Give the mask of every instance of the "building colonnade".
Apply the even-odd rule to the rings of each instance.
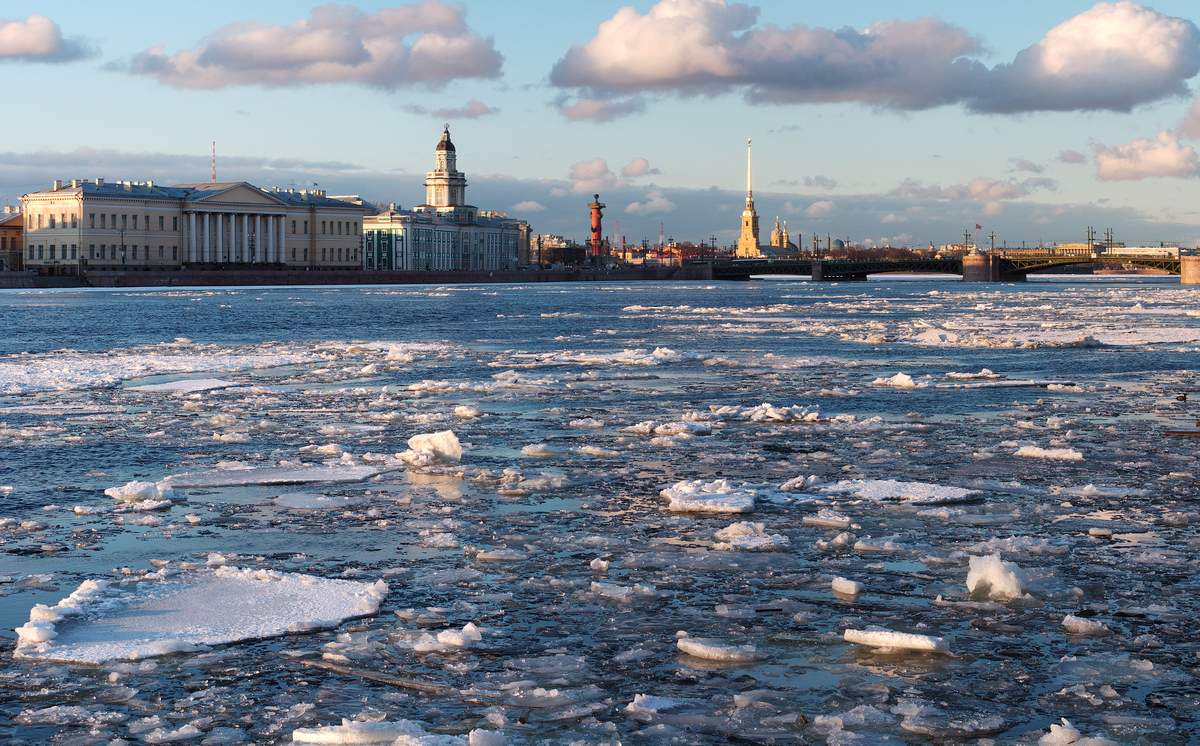
[[[185,210],[188,235],[185,263],[198,264],[231,263],[257,263],[276,264],[285,262],[286,235],[285,231],[286,215],[282,213],[255,213]]]

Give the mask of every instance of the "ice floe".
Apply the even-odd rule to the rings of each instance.
[[[99,581],[84,581],[77,590],[54,606],[37,606],[31,611],[29,623],[18,629],[19,644],[15,654],[22,658],[96,664],[109,660],[134,659],[199,650],[211,646],[332,627],[348,619],[375,614],[388,589],[383,582],[370,583],[272,571],[222,566],[210,571],[196,571],[118,585]]]
[[[709,481],[701,480],[683,480],[660,491],[661,496],[669,500],[668,510],[672,512],[687,513],[752,513],[755,507],[756,492],[746,488],[738,488],[723,479]]]

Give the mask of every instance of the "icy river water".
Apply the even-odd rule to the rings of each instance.
[[[927,281],[839,284],[775,281],[731,283],[2,292],[0,305],[0,740],[9,743],[511,743],[1185,743],[1200,740],[1199,440],[1164,434],[1193,428],[1200,413],[1200,291],[1163,280],[986,286]]]

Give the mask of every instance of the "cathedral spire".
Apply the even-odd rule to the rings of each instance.
[[[747,170],[746,175],[747,205],[753,205],[752,175],[752,139],[747,137]]]

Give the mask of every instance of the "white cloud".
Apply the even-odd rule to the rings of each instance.
[[[891,212],[883,215],[880,219],[880,223],[887,225],[903,223],[908,221],[908,217]]]
[[[626,206],[625,212],[637,215],[648,215],[669,213],[676,209],[676,205],[659,190],[650,190],[643,200],[632,202]]]
[[[481,37],[466,26],[463,8],[433,0],[387,8],[369,14],[348,5],[323,5],[312,10],[308,18],[287,26],[248,22],[227,25],[207,36],[201,46],[169,54],[158,46],[134,56],[125,68],[132,73],[153,76],[164,84],[184,88],[214,89],[237,85],[287,86],[320,83],[359,83],[390,90],[415,83],[435,87],[460,78],[489,78],[498,76],[503,58],[490,38]]]
[[[476,99],[470,99],[465,105],[458,107],[451,107],[431,109],[418,104],[409,104],[401,107],[406,111],[420,115],[428,115],[438,119],[454,120],[467,119],[475,119],[499,113],[498,109]]]
[[[634,178],[649,175],[654,175],[661,174],[660,170],[656,168],[651,169],[648,159],[639,157],[632,160],[622,168],[621,172],[622,176],[629,178]]]
[[[83,58],[94,54],[86,43],[78,39],[65,39],[58,25],[52,20],[42,15],[34,14],[23,20],[0,21],[0,61],[66,62]]]
[[[1186,93],[1185,81],[1200,71],[1200,31],[1191,21],[1166,15],[1127,0],[1110,3],[1100,3],[1052,28],[1038,43],[1018,53],[1011,64],[996,66],[988,77],[988,89],[977,91],[971,96],[971,106],[977,110],[996,112],[1098,110],[1128,111],[1136,105]]]
[[[836,205],[833,201],[825,200],[822,200],[811,203],[804,212],[807,217],[817,219],[829,216],[834,210]]]
[[[601,123],[644,111],[646,103],[640,97],[622,98],[596,98],[580,97],[573,101],[565,97],[558,100],[557,105],[561,114],[570,121],[589,121],[597,123]]]
[[[1200,156],[1193,147],[1181,143],[1176,133],[1164,131],[1153,138],[1139,138],[1127,144],[1108,146],[1098,144],[1093,148],[1098,177],[1103,180],[1137,180],[1159,177],[1175,177],[1182,178],[1200,175]]]
[[[1200,30],[1190,21],[1165,15],[1127,0],[1096,5],[1050,29],[1041,40],[1018,53],[1010,63],[989,67],[977,58],[985,52],[980,41],[964,29],[934,18],[878,22],[861,30],[760,24],[758,8],[724,0],[661,0],[644,13],[626,6],[600,25],[591,40],[571,47],[551,70],[551,84],[597,101],[645,93],[714,94],[740,90],[751,103],[855,102],[913,111],[957,102],[976,112],[1010,113],[1030,111],[1101,110],[1128,111],[1136,105],[1185,93],[1185,82],[1200,70]],[[607,119],[623,113],[603,108]]]
[[[542,212],[546,210],[546,206],[539,202],[534,200],[526,200],[514,204],[512,208],[514,211],[519,213]]]
[[[568,176],[572,183],[572,191],[576,193],[592,193],[624,187],[626,183],[616,177],[609,167],[606,160],[602,158],[596,158],[588,160],[577,162],[570,167]]]

